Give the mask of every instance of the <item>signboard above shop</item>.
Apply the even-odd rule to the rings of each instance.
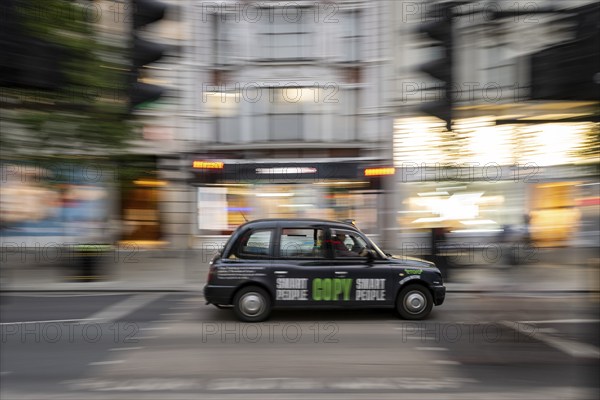
[[[366,160],[352,161],[348,160],[327,162],[323,161],[314,162],[308,161],[261,162],[238,160],[219,160],[199,158],[190,161],[194,175],[194,181],[198,183],[219,181],[228,182],[269,181],[288,182],[305,181],[348,180],[365,179],[365,171],[374,165],[375,160]],[[384,170],[388,172],[389,168]]]

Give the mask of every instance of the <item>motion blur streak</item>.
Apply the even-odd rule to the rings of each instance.
[[[449,398],[488,397],[584,399],[598,397],[598,295],[600,280],[600,3],[595,0],[476,0],[470,1],[400,0],[247,1],[243,0],[0,0],[0,256],[1,260],[0,373],[2,398],[163,398],[168,389],[170,398],[242,396],[289,398],[315,393],[324,398]],[[229,312],[215,313],[201,296],[211,261],[237,226],[254,219],[300,217],[351,221],[390,254],[435,261],[448,288],[445,305],[422,325],[408,325],[383,311],[276,311],[265,324],[238,324]],[[120,310],[115,320],[89,320],[112,310]],[[135,291],[158,291],[141,305]]]

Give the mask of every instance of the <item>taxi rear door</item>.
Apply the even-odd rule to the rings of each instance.
[[[333,275],[328,252],[325,243],[325,229],[320,226],[303,225],[298,223],[284,224],[279,227],[275,243],[275,253],[274,262],[271,267],[274,275],[275,289],[275,305],[280,307],[293,306],[308,306],[331,305],[332,299],[324,297],[320,289],[321,282],[331,282]]]

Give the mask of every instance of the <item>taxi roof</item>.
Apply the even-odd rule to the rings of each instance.
[[[343,229],[351,229],[358,230],[358,228],[349,221],[337,221],[314,218],[263,218],[265,219],[260,219],[249,221],[239,226],[238,230],[243,227],[245,228],[250,227],[270,227],[278,225],[288,225],[296,223],[300,223],[304,225],[325,225],[332,227]]]

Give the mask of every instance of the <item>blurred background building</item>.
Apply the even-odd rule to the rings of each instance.
[[[26,84],[10,60],[25,53],[26,43],[3,33],[3,77],[2,88],[3,137],[3,179],[11,184],[3,192],[3,235],[39,236],[50,216],[59,222],[65,213],[40,211],[40,201],[28,212],[18,200],[23,189],[32,196],[50,191],[59,199],[75,193],[92,202],[103,198],[102,212],[79,214],[82,221],[103,221],[111,239],[182,249],[220,241],[246,219],[298,216],[356,220],[360,227],[392,249],[415,243],[427,252],[432,229],[446,229],[450,239],[459,242],[496,242],[506,231],[529,237],[541,246],[598,246],[599,224],[598,2],[588,1],[497,1],[459,2],[431,1],[189,1],[109,0],[65,2],[79,11],[77,18],[68,15],[63,21],[81,20],[81,38],[94,37],[93,44],[72,43],[69,52],[51,51],[51,46],[67,42],[61,35],[39,34],[47,39],[33,58],[48,62],[40,83]],[[66,82],[82,91],[82,100],[95,106],[84,128],[74,121],[90,109],[73,107],[78,95],[60,103],[53,94],[61,79],[52,73],[59,64],[80,72],[79,78],[66,69]],[[41,22],[33,1],[13,0],[2,3],[7,17],[17,10]],[[86,163],[111,172],[94,184],[78,182],[89,175]],[[80,58],[87,45],[98,58],[94,67],[82,68]],[[105,81],[120,83],[109,90],[98,86],[99,73],[115,73]],[[108,150],[102,140],[127,131],[119,145]],[[40,168],[19,176],[49,178],[24,181],[13,177],[32,163]],[[75,162],[75,180],[55,171]],[[15,117],[23,109],[29,114],[46,110],[44,119]],[[56,200],[45,207],[53,210],[74,202]],[[36,24],[10,25],[22,34]],[[49,167],[39,161],[40,155],[54,158]],[[97,80],[83,86],[81,76]],[[15,228],[21,221],[30,228]]]
[[[538,247],[570,246],[594,247],[598,240],[598,160],[599,126],[598,112],[600,59],[598,22],[600,9],[597,2],[582,1],[558,2],[552,1],[522,2],[494,1],[466,2],[423,2],[393,2],[393,20],[402,22],[395,25],[394,43],[395,115],[393,134],[396,183],[397,226],[400,233],[399,242],[411,242],[427,248],[431,228],[442,227],[449,232],[447,240],[465,246],[469,243],[485,244],[497,242],[507,231],[519,232],[521,244],[527,234]]]
[[[391,145],[392,115],[386,105],[392,93],[388,84],[391,72],[389,2],[278,2],[200,1],[180,4],[181,23],[186,27],[189,39],[180,59],[179,82],[181,119],[178,139],[185,144],[179,153],[161,160],[161,176],[170,181],[163,209],[165,231],[173,241],[178,237],[187,244],[190,238],[228,234],[246,219],[300,216],[340,219],[353,217],[368,233],[377,234],[385,227],[387,205],[379,179],[365,176],[365,168],[391,166]],[[178,184],[173,178],[179,176]]]

